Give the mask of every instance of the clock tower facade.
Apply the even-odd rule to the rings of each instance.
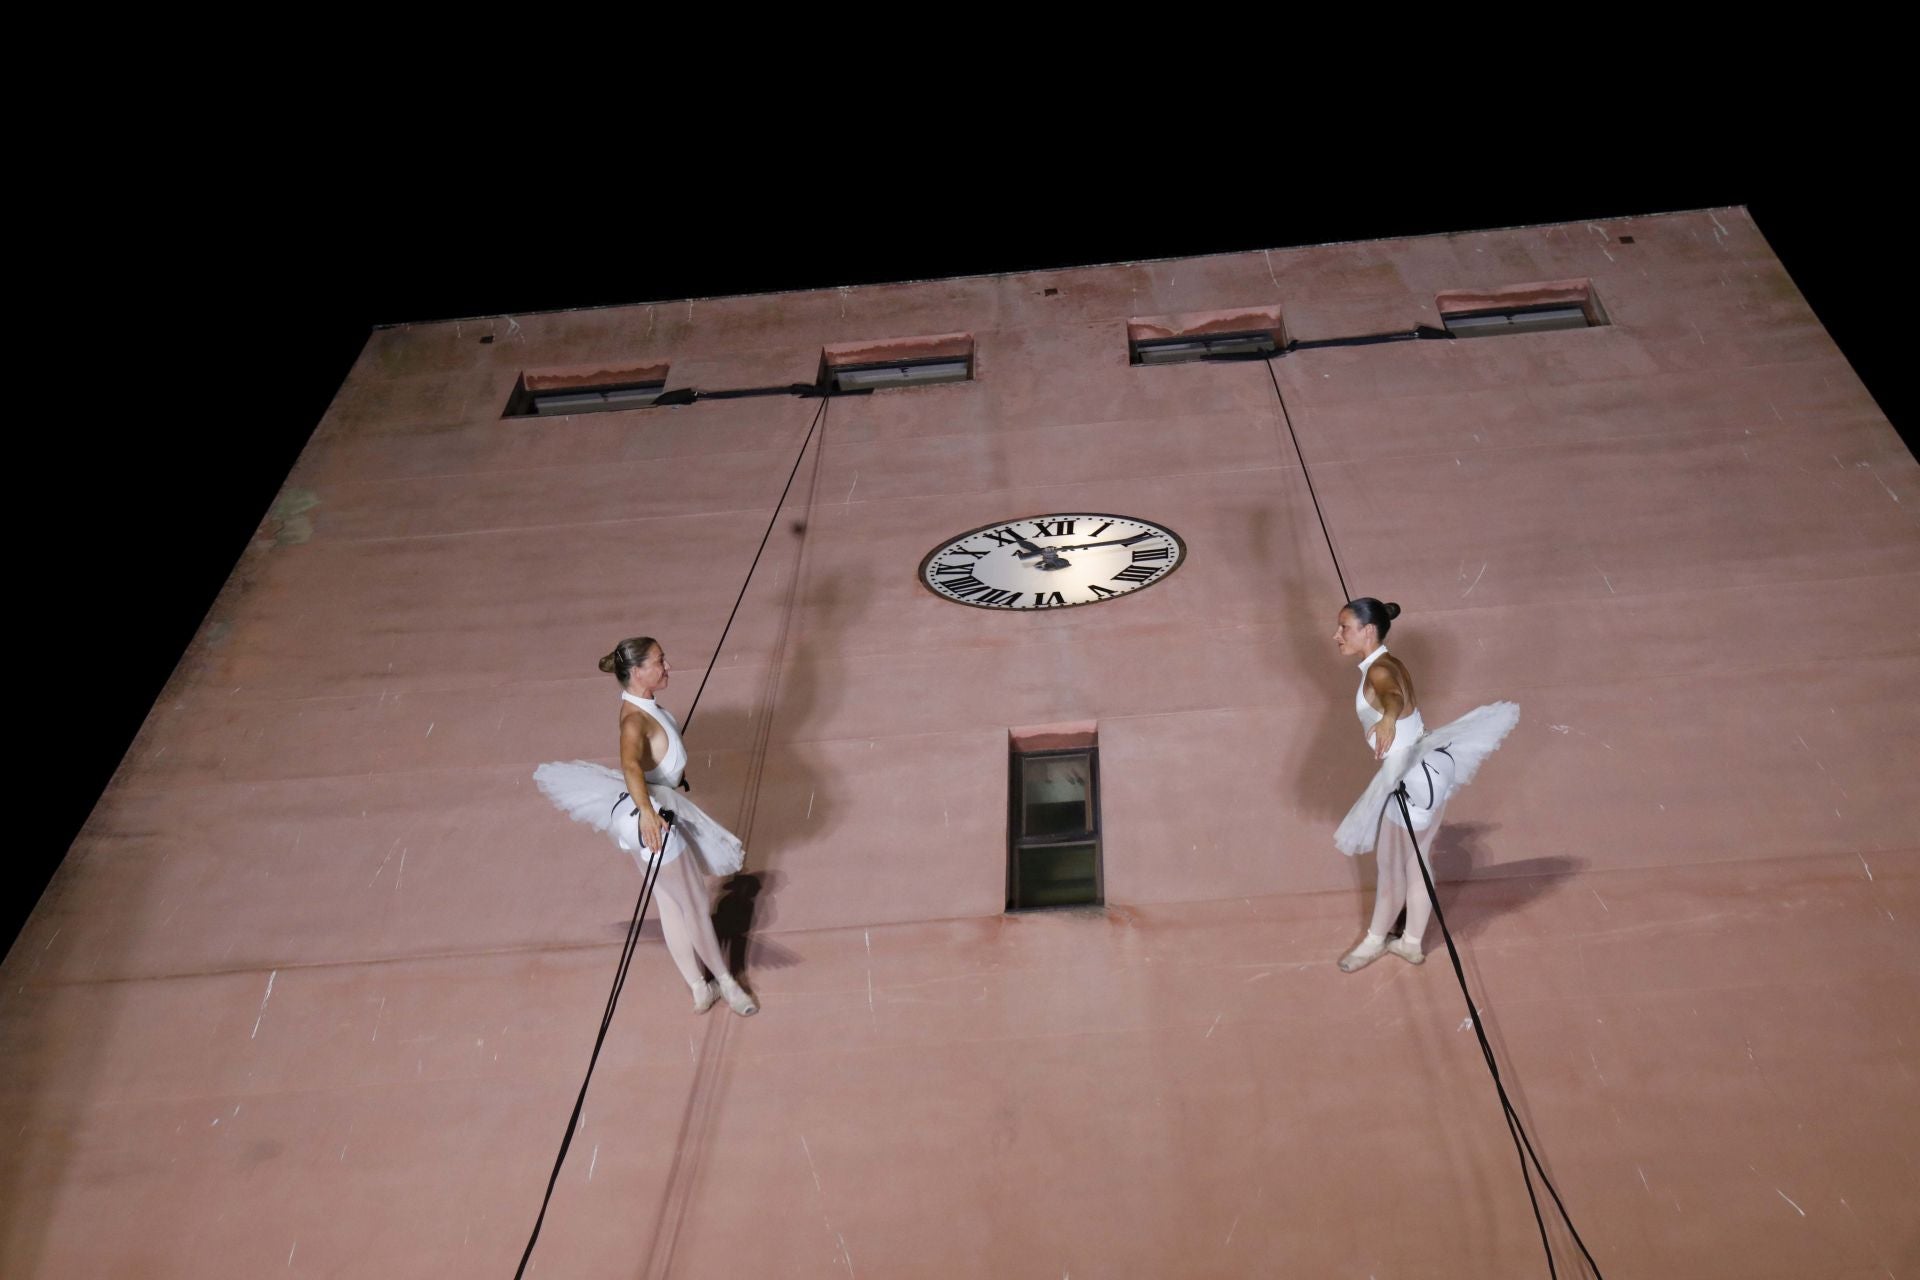
[[[1743,210],[379,329],[0,974],[5,1275],[508,1275],[526,1238],[613,976],[639,876],[604,840],[555,816],[529,777],[540,761],[615,756],[616,690],[594,663],[625,635],[662,639],[699,806],[744,837],[749,878],[716,887],[718,918],[765,1006],[752,1021],[692,1020],[662,947],[643,937],[536,1256],[537,1275],[1512,1275],[1536,1266],[1534,1227],[1444,965],[1336,971],[1362,920],[1369,863],[1338,856],[1331,832],[1372,769],[1332,630],[1348,589],[1402,604],[1391,647],[1415,670],[1428,723],[1500,697],[1525,708],[1510,746],[1450,803],[1434,864],[1557,1180],[1611,1271],[1665,1275],[1866,1273],[1911,1244],[1905,1197],[1913,1007],[1911,789],[1920,474]],[[1765,1174],[1747,1209],[1728,1206],[1749,1162]],[[1822,1109],[1782,1118],[1779,1081]]]

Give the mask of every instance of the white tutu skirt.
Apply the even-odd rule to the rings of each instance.
[[[1336,848],[1350,857],[1374,850],[1381,820],[1391,804],[1398,822],[1397,803],[1392,799],[1395,789],[1432,753],[1444,749],[1447,754],[1436,773],[1449,775],[1453,789],[1466,784],[1519,721],[1519,705],[1505,701],[1480,706],[1454,721],[1424,734],[1409,750],[1391,750],[1362,795],[1340,823],[1335,836]],[[1429,828],[1437,803],[1428,805],[1423,822],[1421,781],[1409,780],[1415,831]]]
[[[631,798],[621,799],[628,791],[624,777],[616,770],[595,762],[579,761],[542,763],[533,773],[537,786],[558,809],[569,817],[606,833],[618,848],[631,854],[643,872],[649,857],[639,833],[638,814]],[[662,855],[662,863],[674,861],[683,851],[691,850],[697,864],[707,875],[724,876],[739,871],[745,861],[742,841],[693,803],[686,795],[664,784],[648,783],[649,794],[657,813],[673,813],[673,825]]]

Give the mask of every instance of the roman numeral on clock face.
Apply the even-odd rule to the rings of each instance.
[[[934,572],[938,575],[958,575],[971,577],[973,566],[965,563],[943,563],[935,564]]]
[[[1158,561],[1171,559],[1172,549],[1165,546],[1141,548],[1137,547],[1132,549],[1132,560],[1136,563],[1147,561]]]
[[[1013,605],[1025,592],[1009,592],[991,587],[981,582],[970,573],[963,573],[956,575],[942,576],[937,584],[941,589],[956,597],[990,605]]]
[[[987,551],[971,550],[962,546],[956,546],[948,549],[944,554],[964,555],[979,559],[991,554]]]
[[[1119,592],[1106,588],[1096,584],[1090,584],[1089,589],[1092,592],[1095,599],[1099,599],[1117,596]]]
[[[1032,521],[1036,530],[1035,537],[1069,536],[1074,534],[1077,521],[1073,519],[1059,519],[1054,521],[1036,520]]]
[[[983,536],[992,539],[996,545],[1013,545],[1022,540],[1020,535],[1013,529],[1006,527],[996,530],[986,531]]]
[[[1152,566],[1132,565],[1115,574],[1110,580],[1143,583],[1154,577],[1160,571]]]

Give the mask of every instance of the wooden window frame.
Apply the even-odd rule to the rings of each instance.
[[[1104,865],[1100,792],[1099,746],[1089,745],[1009,752],[1009,810],[1006,909],[1009,913],[1105,906]],[[1040,836],[1022,836],[1025,803],[1023,765],[1033,759],[1084,757],[1088,763],[1089,806],[1093,815],[1090,829]],[[1018,902],[1020,859],[1023,850],[1091,843],[1094,850],[1094,897],[1091,901],[1027,906]]]

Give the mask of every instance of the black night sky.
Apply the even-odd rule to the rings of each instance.
[[[910,195],[861,175],[793,173],[720,190],[661,171],[662,185],[508,190],[385,170],[363,173],[337,155],[307,187],[282,172],[255,187],[233,179],[177,239],[138,229],[124,253],[143,262],[140,292],[96,301],[68,339],[77,353],[139,347],[131,362],[83,358],[41,461],[19,471],[40,511],[15,532],[25,618],[15,628],[16,682],[28,686],[16,745],[46,773],[20,777],[14,803],[32,814],[0,906],[0,945],[9,944],[67,849],[374,324],[989,272],[1745,204],[1868,387],[1914,448],[1914,390],[1896,341],[1909,328],[1907,266],[1888,254],[1894,178],[1853,150],[1764,141],[1739,153],[1626,159],[1559,183],[1480,179],[1466,198],[1441,175],[1403,183],[1304,173],[1283,164],[1236,187],[1210,186],[1198,156],[1157,174],[1132,165],[1098,181],[1039,164],[984,171],[971,160],[968,180]],[[1872,601],[1859,617],[1835,625],[1871,626]]]

